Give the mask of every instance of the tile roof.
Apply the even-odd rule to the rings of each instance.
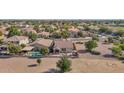
[[[28,37],[24,36],[13,36],[9,38],[7,38],[7,41],[18,41],[28,39]]]
[[[65,40],[54,40],[55,46],[55,47],[64,48],[69,48],[73,49],[74,47],[73,43],[71,42],[73,41]]]
[[[36,44],[48,47],[52,44],[53,40],[47,39],[39,39],[35,41],[30,45],[38,45]]]

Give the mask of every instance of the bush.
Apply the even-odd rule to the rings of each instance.
[[[40,52],[41,52],[42,55],[47,55],[49,53],[49,49],[47,48],[41,48]]]
[[[21,44],[22,49],[23,48],[27,46],[25,44]]]
[[[91,54],[95,55],[99,55],[102,54],[98,51],[91,51]]]
[[[120,44],[119,46],[123,51],[124,49],[124,44]]]
[[[19,31],[19,30],[16,26],[12,26],[9,28],[9,32],[8,37],[14,36],[17,35],[19,35],[17,36],[21,35],[21,31]]]
[[[118,56],[116,57],[120,60],[124,60],[124,55],[122,56]]]
[[[21,50],[21,46],[12,44],[9,44],[8,47],[9,53],[16,54],[20,52]]]
[[[99,41],[99,38],[97,36],[93,36],[92,39],[93,40]]]
[[[37,58],[37,63],[40,65],[42,61],[40,58],[38,60]]]
[[[113,44],[117,46],[121,43],[118,42],[114,42]]]
[[[112,49],[111,49],[114,56],[117,57],[121,55],[122,55],[122,49],[119,47],[112,47]]]
[[[109,43],[113,43],[113,38],[112,37],[108,37],[108,41]]]

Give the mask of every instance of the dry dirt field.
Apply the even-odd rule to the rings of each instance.
[[[42,64],[40,66],[36,66],[36,59],[33,59],[18,57],[14,58],[10,58],[4,59],[0,59],[0,72],[5,73],[13,73],[11,72],[16,73],[36,73],[43,72],[45,73],[50,72],[54,72],[56,68],[56,63],[59,58],[42,58]],[[80,58],[71,59],[72,61],[72,71],[69,71],[75,73],[88,72],[92,72],[90,73],[95,72],[124,72],[124,64],[120,62],[122,61],[120,61],[107,59],[93,59],[82,57]]]

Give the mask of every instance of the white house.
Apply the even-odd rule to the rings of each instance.
[[[29,41],[28,37],[24,36],[13,36],[9,38],[5,41],[12,43],[21,45],[22,44],[28,44],[29,42]]]

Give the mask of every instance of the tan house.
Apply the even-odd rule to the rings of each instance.
[[[48,49],[50,53],[52,42],[53,44],[53,40],[49,39],[39,39],[30,44],[30,46],[33,46],[34,47],[34,51],[35,49],[36,51],[42,48],[48,48]]]
[[[70,37],[78,37],[78,32],[80,32],[80,30],[78,28],[72,27],[69,29],[68,30],[70,34]]]
[[[38,39],[29,45],[34,46],[46,47],[50,47],[53,41],[54,40],[48,39]]]
[[[12,43],[21,45],[22,44],[28,44],[29,42],[29,38],[25,36],[13,36],[9,38],[8,37],[6,41]]]
[[[25,33],[31,33],[29,32],[37,34],[36,30],[35,30],[32,28],[24,28],[21,30]]]
[[[66,40],[54,40],[53,45],[53,52],[56,53],[71,53],[75,50],[75,46],[73,42],[72,44],[72,41]]]
[[[38,36],[45,37],[49,37],[50,35],[50,33],[48,32],[42,31],[44,32],[38,33]]]

